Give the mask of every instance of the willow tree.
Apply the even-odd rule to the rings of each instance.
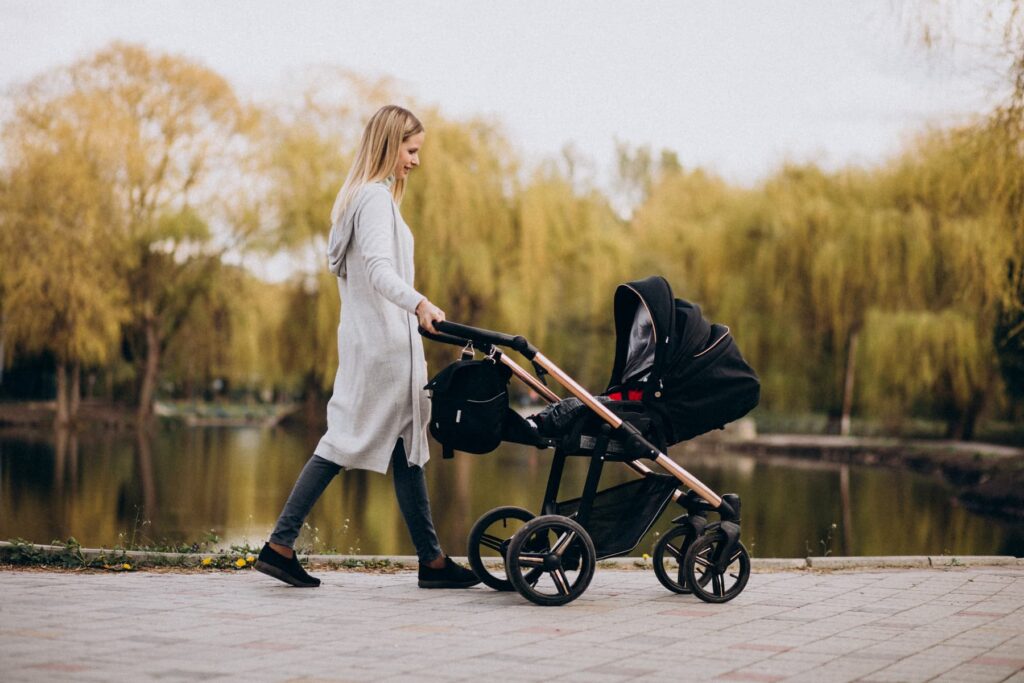
[[[962,141],[969,137],[971,141],[961,147],[963,154],[953,160],[969,184],[964,190],[986,199],[1013,236],[1013,251],[1006,264],[1006,280],[995,332],[995,347],[1008,391],[1019,403],[1024,397],[1024,214],[1024,158],[1024,4],[1023,0],[1001,0],[963,5],[943,0],[905,0],[897,4],[913,37],[933,56],[957,53],[995,68],[989,69],[991,90],[1006,93],[1005,98],[985,120],[957,132]]]
[[[509,197],[514,188],[515,160],[508,152],[508,143],[495,125],[484,120],[450,121],[427,109],[420,115],[427,133],[421,153],[421,167],[415,171],[407,187],[401,210],[416,239],[416,284],[418,289],[445,310],[449,319],[478,325],[493,325],[502,321],[500,278],[508,262],[513,236]]]
[[[76,63],[49,71],[19,89],[14,98],[14,119],[40,137],[57,128],[78,129],[91,157],[113,181],[112,191],[122,220],[117,224],[119,249],[107,254],[108,266],[131,292],[131,315],[124,332],[137,370],[139,418],[150,415],[162,356],[188,313],[194,294],[207,286],[220,259],[211,250],[214,235],[205,227],[219,198],[230,195],[233,167],[246,114],[226,80],[198,63],[176,56],[152,53],[139,46],[116,43]],[[196,210],[201,206],[206,216],[197,220]]]
[[[701,173],[669,175],[653,187],[648,201],[638,208],[632,226],[640,258],[658,264],[682,295],[704,305],[706,315],[731,325],[745,351],[762,375],[766,408],[787,411],[809,409],[838,415],[849,411],[855,401],[868,414],[893,414],[893,400],[880,401],[877,387],[886,385],[879,372],[904,382],[906,399],[898,404],[900,415],[919,410],[948,420],[951,435],[968,436],[992,381],[992,345],[984,342],[995,325],[999,302],[1006,299],[1006,273],[1015,253],[1012,222],[1005,217],[998,191],[1006,164],[994,158],[986,166],[993,174],[979,180],[975,191],[959,160],[972,158],[960,143],[944,142],[941,134],[924,142],[889,166],[869,171],[847,170],[830,174],[813,167],[786,167],[753,192],[732,188]],[[934,376],[959,378],[914,383],[922,377],[918,363],[904,362],[901,373],[884,362],[916,353],[928,355],[937,366]],[[911,327],[919,344],[900,356],[892,351]],[[956,335],[941,327],[957,320]],[[857,353],[857,335],[868,336]],[[973,331],[969,336],[962,325],[972,320]]]
[[[506,255],[502,273],[504,308],[508,325],[515,333],[523,334],[577,378],[596,387],[607,378],[613,345],[611,300],[615,284],[636,276],[631,264],[629,241],[623,238],[624,227],[604,197],[592,189],[574,187],[570,176],[549,165],[537,170],[514,198],[514,245]]]
[[[225,389],[261,393],[284,383],[277,335],[284,313],[285,303],[283,286],[261,281],[244,269],[236,266],[224,266],[210,286],[197,294],[186,319],[179,330],[176,343],[169,348],[165,358],[163,378],[172,383],[181,394],[193,397],[201,390],[204,394],[216,380],[225,381]]]
[[[707,317],[728,325],[763,379],[763,405],[777,411],[805,410],[821,404],[816,369],[820,364],[819,354],[809,354],[804,339],[809,323],[804,317],[809,305],[807,258],[792,251],[795,245],[810,258],[814,246],[795,238],[793,224],[807,225],[797,214],[802,201],[791,197],[790,182],[803,183],[799,178],[753,192],[736,188],[700,169],[666,174],[653,185],[648,200],[637,208],[629,228],[638,270],[662,274],[672,283],[676,296],[698,303]]]
[[[919,393],[893,392],[885,399],[871,391],[865,397],[865,405],[877,413],[893,412],[896,398],[903,414],[923,405],[946,420],[949,437],[971,438],[976,419],[988,400],[999,397],[1001,385],[997,360],[999,350],[1018,342],[1024,326],[1006,325],[1007,320],[1023,319],[1024,301],[1021,297],[1022,221],[1021,201],[1024,197],[1024,164],[1019,145],[1006,146],[1005,129],[984,121],[976,125],[927,135],[886,173],[879,173],[880,201],[901,213],[900,237],[886,248],[888,260],[899,276],[882,311],[874,312],[865,351],[871,374],[878,382],[897,381],[919,389]],[[920,363],[929,363],[932,369],[926,373]],[[889,380],[876,377],[883,372]]]
[[[120,248],[118,230],[124,218],[115,199],[112,183],[86,145],[87,132],[65,125],[54,125],[42,135],[36,130],[26,130],[17,122],[4,129],[5,189],[0,195],[0,291],[4,291],[3,334],[23,353],[49,352],[56,360],[57,399],[56,423],[63,426],[75,420],[79,404],[81,367],[104,364],[115,353],[120,324],[127,319],[127,290],[110,266],[109,256]]]
[[[385,84],[361,80],[349,73],[335,70],[319,70],[301,83],[301,90],[290,103],[269,107],[264,113],[258,135],[255,169],[262,181],[260,197],[255,198],[266,218],[264,248],[269,252],[288,255],[294,273],[277,290],[284,306],[268,347],[277,350],[272,361],[280,371],[280,385],[304,397],[307,422],[323,420],[322,403],[333,382],[338,362],[337,327],[339,320],[339,294],[336,278],[327,270],[326,249],[332,204],[342,183],[361,131],[359,118],[363,111],[384,97]]]

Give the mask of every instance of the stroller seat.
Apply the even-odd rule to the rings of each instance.
[[[525,421],[535,428],[538,437],[553,442],[565,452],[581,455],[589,455],[595,448],[605,422],[577,398],[567,398],[548,406]],[[597,400],[618,416],[638,429],[645,438],[660,449],[665,448],[665,439],[658,419],[649,412],[640,400],[614,400],[606,396],[596,396]],[[630,460],[622,441],[612,438],[607,445],[607,458],[614,460]]]

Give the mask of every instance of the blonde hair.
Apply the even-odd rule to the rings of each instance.
[[[422,124],[410,111],[395,105],[387,105],[378,110],[370,119],[363,132],[355,158],[346,178],[336,198],[330,215],[332,226],[339,220],[353,199],[366,184],[381,181],[392,175],[398,162],[401,143],[410,137],[424,131]],[[396,202],[400,202],[404,193],[405,180],[396,178],[391,187],[392,194]]]

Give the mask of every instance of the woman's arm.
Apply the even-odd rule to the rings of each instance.
[[[404,281],[398,273],[393,258],[395,246],[394,210],[390,193],[383,187],[368,187],[363,190],[367,194],[355,218],[353,239],[358,252],[363,258],[369,281],[375,291],[389,301],[410,313],[414,313],[425,297]]]
[[[415,314],[420,325],[432,333],[438,333],[432,323],[445,320],[445,313],[403,280],[398,274],[393,261],[395,230],[395,219],[391,196],[386,190],[371,187],[364,190],[369,193],[355,218],[356,222],[353,238],[359,251],[362,255],[371,286],[384,298],[407,311]]]

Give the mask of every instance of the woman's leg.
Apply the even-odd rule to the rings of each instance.
[[[277,521],[275,528],[270,537],[269,542],[274,545],[293,548],[303,524],[311,509],[330,482],[341,470],[340,466],[314,454],[305,465],[298,478]]]
[[[394,483],[398,502],[413,541],[419,559],[418,584],[420,588],[467,588],[477,584],[481,580],[471,571],[458,565],[443,554],[433,525],[423,470],[420,466],[411,466],[407,461],[403,441],[399,439],[393,452],[391,462],[394,473]]]
[[[303,468],[283,509],[268,542],[264,545],[254,565],[256,570],[296,587],[316,587],[320,585],[320,580],[309,575],[301,565],[293,550],[294,544],[311,509],[341,467],[314,454]]]
[[[408,528],[420,562],[424,564],[431,564],[442,558],[442,553],[432,519],[423,468],[408,464],[402,438],[397,441],[392,454],[391,463],[393,469],[394,485],[399,506]]]

